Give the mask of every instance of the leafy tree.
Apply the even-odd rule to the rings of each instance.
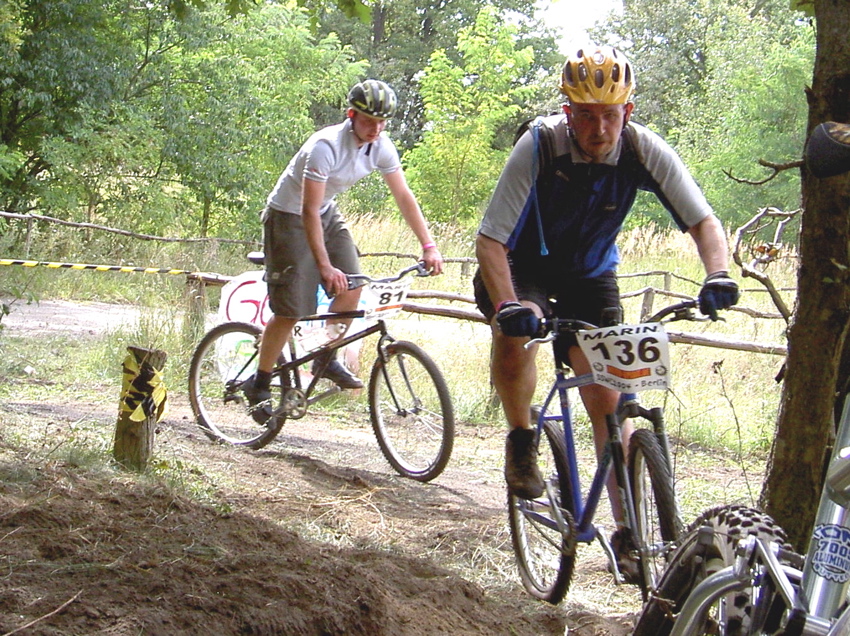
[[[461,53],[457,46],[459,32],[473,26],[481,9],[489,7],[502,19],[514,24],[517,50],[530,46],[534,51],[534,62],[520,71],[512,80],[538,88],[533,97],[527,94],[523,104],[529,117],[540,112],[539,106],[552,97],[554,84],[548,79],[563,61],[551,30],[533,18],[536,3],[531,0],[394,0],[390,2],[376,2],[372,4],[371,21],[367,24],[347,19],[341,12],[329,10],[319,23],[322,33],[336,32],[344,43],[351,45],[358,55],[369,62],[368,74],[388,82],[398,93],[403,112],[393,122],[393,136],[404,150],[412,148],[422,137],[425,120],[425,104],[418,82],[434,51],[442,50],[449,60],[459,64]],[[500,133],[500,143],[503,147],[509,143],[517,120],[504,126]],[[541,78],[545,78],[545,87],[541,88]]]
[[[716,90],[709,90],[699,104],[693,104],[694,119],[687,129],[676,133],[678,148],[700,182],[717,213],[733,228],[743,224],[760,208],[769,205],[792,211],[800,205],[800,181],[798,172],[785,172],[755,188],[751,183],[765,181],[772,173],[756,163],[759,158],[776,164],[797,161],[805,138],[807,107],[804,90],[809,81],[814,60],[814,31],[806,24],[798,23],[788,39],[781,41],[769,39],[769,24],[742,14],[734,34],[727,28],[712,35],[712,51],[707,66]]]
[[[245,217],[232,212],[253,213],[262,203],[289,158],[315,128],[308,109],[315,102],[335,104],[338,119],[346,88],[362,70],[362,65],[350,63],[350,56],[333,35],[316,42],[307,27],[306,15],[272,5],[244,17],[217,26],[212,34],[208,17],[203,23],[206,41],[200,49],[182,51],[174,59],[168,84],[161,94],[166,106],[159,124],[166,134],[162,158],[172,165],[181,182],[197,200],[201,214],[196,216],[198,234],[228,232]],[[218,210],[218,220],[213,218],[214,207]]]
[[[442,221],[464,221],[475,216],[489,197],[506,156],[505,152],[492,148],[496,132],[503,123],[511,120],[519,108],[515,102],[532,94],[532,90],[516,81],[533,62],[532,48],[515,49],[515,27],[499,21],[493,9],[482,9],[474,25],[461,30],[456,44],[461,63],[455,64],[443,49],[434,53],[421,81],[421,92],[425,102],[427,123],[422,142],[406,155],[409,178],[430,218]]]
[[[10,55],[10,64],[0,70],[0,199],[7,210],[39,209],[62,216],[125,226],[153,233],[258,235],[256,212],[291,154],[315,126],[309,111],[317,101],[334,105],[339,116],[347,84],[362,73],[363,63],[351,63],[351,53],[332,36],[318,40],[311,34],[306,13],[279,5],[265,5],[248,15],[229,20],[220,8],[192,12],[179,20],[160,5],[140,5],[121,0],[105,3],[89,0],[21,0],[21,14],[0,13],[0,44]]]
[[[804,213],[802,219],[797,308],[789,333],[789,349],[776,437],[772,446],[762,498],[763,507],[787,530],[789,539],[798,550],[805,550],[819,501],[815,493],[820,492],[834,434],[834,402],[847,396],[850,383],[850,351],[847,335],[850,324],[850,285],[848,255],[850,238],[850,173],[820,180],[803,170]],[[817,51],[811,88],[807,92],[809,107],[808,131],[824,121],[850,122],[850,39],[850,3],[827,0],[814,0],[817,31]]]
[[[749,218],[756,208],[768,205],[791,208],[799,204],[798,179],[789,172],[759,188],[733,181],[729,175],[756,182],[767,175],[756,163],[759,158],[778,163],[798,158],[803,136],[806,105],[802,90],[808,79],[814,53],[812,30],[781,0],[754,1],[743,4],[729,0],[652,0],[635,0],[626,4],[624,15],[593,31],[595,39],[623,46],[636,68],[637,89],[635,119],[657,130],[676,147],[697,178],[719,215],[732,227]],[[649,206],[648,215],[662,224],[670,221],[660,206]],[[642,216],[632,216],[632,223]]]
[[[43,140],[54,135],[61,135],[79,121],[79,108],[86,104],[110,103],[115,97],[115,71],[122,61],[115,43],[122,40],[116,17],[121,12],[116,3],[81,0],[17,0],[9,4],[10,11],[0,11],[0,44],[3,48],[4,63],[0,70],[0,144],[5,146],[6,177],[0,181],[0,205],[11,210],[28,210],[36,204],[30,193],[49,167],[40,150]],[[12,169],[10,158],[23,159]]]

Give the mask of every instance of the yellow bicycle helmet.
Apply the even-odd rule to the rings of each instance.
[[[612,47],[602,46],[590,46],[579,50],[567,58],[563,68],[560,90],[573,103],[624,104],[630,101],[635,88],[634,75],[631,65],[623,53]]]

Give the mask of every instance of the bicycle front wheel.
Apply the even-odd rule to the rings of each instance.
[[[249,323],[229,322],[214,327],[201,340],[192,356],[189,373],[189,398],[195,418],[207,436],[216,441],[258,449],[268,444],[279,433],[284,417],[276,415],[258,422],[241,389],[241,384],[254,374],[257,367],[259,342],[262,333],[259,327]],[[279,405],[279,387],[272,386],[272,407],[275,411]]]
[[[369,385],[369,402],[372,426],[383,455],[399,474],[426,483],[441,474],[450,459],[454,440],[454,413],[448,387],[436,364],[421,348],[411,342],[396,341],[387,344],[373,365]]]
[[[550,501],[546,492],[537,500],[523,500],[508,492],[509,521],[512,543],[519,571],[524,587],[534,597],[556,605],[563,599],[569,587],[575,563],[575,534],[572,499],[572,486],[567,462],[563,430],[561,424],[553,421],[545,421],[543,427],[544,439],[539,440],[538,461],[541,472],[554,494],[554,501]],[[556,508],[567,527],[561,528],[553,508]],[[563,530],[570,536],[565,538]]]
[[[634,636],[669,636],[685,601],[696,586],[707,577],[733,563],[735,549],[739,541],[749,536],[754,536],[768,543],[777,542],[787,548],[785,532],[767,515],[757,510],[738,505],[714,507],[703,513],[691,526],[672,555],[667,567],[659,581],[657,590],[650,598],[638,619]],[[761,623],[768,618],[761,605],[771,604],[770,590],[750,587],[729,594],[717,600],[707,611],[693,635],[741,636],[754,633],[763,633]],[[700,541],[700,530],[706,526],[713,531],[713,540],[707,544]]]
[[[671,543],[681,536],[682,525],[676,501],[672,477],[662,449],[654,433],[647,429],[636,429],[630,438],[628,470],[637,526],[634,533],[634,539],[641,555],[640,566],[642,575],[639,582],[645,600],[663,572]]]

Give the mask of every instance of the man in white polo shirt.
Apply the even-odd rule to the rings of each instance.
[[[422,261],[432,274],[441,274],[443,262],[418,204],[406,181],[397,150],[385,131],[386,121],[396,113],[397,97],[388,85],[378,80],[368,79],[353,86],[348,95],[349,108],[344,122],[321,129],[312,135],[291,160],[269,196],[263,213],[265,265],[270,307],[273,313],[263,332],[257,373],[242,386],[255,420],[262,424],[273,414],[269,403],[271,372],[297,321],[317,311],[317,286],[322,285],[332,301],[328,311],[343,312],[357,309],[361,288],[349,289],[346,275],[360,273],[357,249],[334,200],[335,196],[376,170],[381,173],[404,218],[422,246]],[[362,388],[363,382],[352,374],[337,359],[317,358],[313,367],[327,364],[324,376],[345,389]]]

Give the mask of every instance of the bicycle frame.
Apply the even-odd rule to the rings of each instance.
[[[787,609],[775,634],[802,636],[846,636],[850,631],[850,606],[845,607],[850,586],[850,397],[844,405],[831,463],[824,486],[809,548],[800,570],[787,562],[793,558],[775,544],[767,545],[760,539],[751,537],[738,545],[735,563],[709,576],[695,587],[685,602],[672,630],[671,636],[688,636],[699,626],[707,610],[722,597],[732,591],[768,584],[774,586]],[[839,564],[828,568],[818,567],[831,559]]]
[[[556,356],[555,380],[543,404],[536,423],[538,439],[542,438],[543,423],[548,420],[562,422],[567,464],[569,468],[571,483],[576,486],[572,491],[572,508],[575,512],[573,521],[575,530],[574,536],[556,506],[552,506],[554,521],[534,515],[535,519],[552,529],[558,529],[566,541],[589,543],[598,538],[611,562],[617,563],[612,549],[598,527],[593,524],[598,505],[603,497],[611,470],[614,469],[622,506],[626,516],[625,522],[629,530],[634,531],[637,525],[620,429],[620,423],[624,417],[640,416],[653,424],[653,431],[661,443],[667,464],[672,473],[669,445],[663,430],[663,417],[661,408],[646,409],[638,404],[635,394],[627,393],[621,394],[616,414],[607,415],[608,438],[586,495],[582,492],[574,434],[571,402],[567,391],[573,388],[580,388],[595,383],[591,373],[567,378],[563,363]],[[557,401],[560,413],[551,413],[550,408]],[[550,501],[554,497],[549,493]]]
[[[308,404],[312,404],[330,395],[340,391],[339,387],[333,387],[315,396],[311,395],[322,376],[321,372],[313,376],[307,388],[303,389],[299,367],[330,351],[342,348],[376,333],[380,333],[378,345],[378,355],[383,357],[383,349],[382,344],[387,340],[393,338],[389,334],[384,320],[378,319],[376,323],[368,326],[350,335],[342,336],[306,353],[300,357],[296,357],[294,344],[290,339],[290,360],[282,364],[276,365],[273,371],[273,377],[277,377],[283,385],[299,390],[303,390]],[[319,314],[304,317],[302,321],[348,320],[363,317],[365,312],[361,310],[347,312]]]

